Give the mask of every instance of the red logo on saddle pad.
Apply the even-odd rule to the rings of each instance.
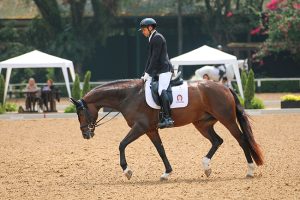
[[[177,94],[177,103],[183,103],[183,96],[179,94],[178,96]]]

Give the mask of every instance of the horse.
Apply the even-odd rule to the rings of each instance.
[[[203,81],[188,81],[188,95],[189,101],[186,107],[172,109],[172,117],[174,121],[174,127],[180,127],[192,123],[201,134],[210,141],[212,145],[207,154],[203,157],[202,162],[204,172],[208,178],[212,171],[210,165],[211,159],[219,147],[223,143],[223,139],[214,131],[214,125],[219,121],[224,125],[238,142],[244,152],[247,162],[248,168],[246,177],[254,177],[254,166],[253,159],[258,166],[263,164],[263,155],[260,147],[255,140],[248,117],[240,103],[237,96],[232,90],[214,82],[202,80]],[[125,152],[126,147],[141,136],[145,134],[147,135],[155,147],[164,164],[165,170],[159,180],[167,180],[172,172],[172,168],[165,152],[159,133],[157,126],[159,119],[159,109],[154,109],[147,105],[145,98],[145,84],[143,80],[139,79],[132,79],[130,80],[120,80],[106,83],[93,89],[85,95],[82,99],[78,100],[71,98],[69,99],[76,107],[81,132],[84,139],[89,139],[93,137],[97,122],[99,109],[103,107],[108,107],[120,112],[123,116],[131,129],[119,144],[120,160],[120,165],[124,174],[129,181],[133,173],[126,161]]]
[[[231,64],[223,64],[225,65],[215,66],[211,66],[207,65],[200,68],[195,71],[195,75],[190,79],[193,80],[200,80],[204,78],[202,77],[206,74],[209,76],[210,80],[216,81],[216,82],[221,80],[224,77],[226,77],[230,86],[231,86],[231,80],[233,80],[235,75],[234,72],[233,65]],[[248,59],[244,59],[246,60],[238,60],[238,65],[239,69],[244,70],[248,70]]]

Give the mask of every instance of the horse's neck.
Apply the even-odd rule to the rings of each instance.
[[[129,97],[131,96],[138,92],[139,89],[141,89],[141,84],[138,84],[137,80],[130,80],[126,81],[120,81],[109,83],[105,85],[96,88],[88,93],[84,98],[84,100],[88,103],[93,103],[98,107],[108,107],[113,108],[119,110],[119,106],[127,101],[131,99],[133,99]]]

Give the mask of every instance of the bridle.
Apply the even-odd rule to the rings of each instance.
[[[100,119],[97,121],[93,119],[88,109],[86,102],[82,99],[81,99],[77,101],[79,103],[76,105],[76,109],[78,117],[79,119],[79,112],[82,111],[83,111],[85,117],[87,121],[87,124],[82,125],[81,124],[80,129],[88,127],[89,131],[93,132],[95,128],[106,123],[116,117],[120,112],[119,112],[116,114],[110,119],[104,122],[100,123],[98,123],[102,120],[112,112],[113,111],[111,111],[106,114]]]

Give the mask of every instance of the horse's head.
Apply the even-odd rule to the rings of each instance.
[[[70,98],[70,100],[76,107],[78,118],[80,124],[80,128],[84,139],[89,139],[93,137],[94,136],[95,124],[97,117],[98,112],[93,110],[89,110],[89,108],[85,101],[83,99],[79,100],[76,100],[72,98]]]
[[[248,59],[244,59],[246,60],[238,60],[238,67],[242,70],[246,70],[247,72],[249,68],[248,63]]]

